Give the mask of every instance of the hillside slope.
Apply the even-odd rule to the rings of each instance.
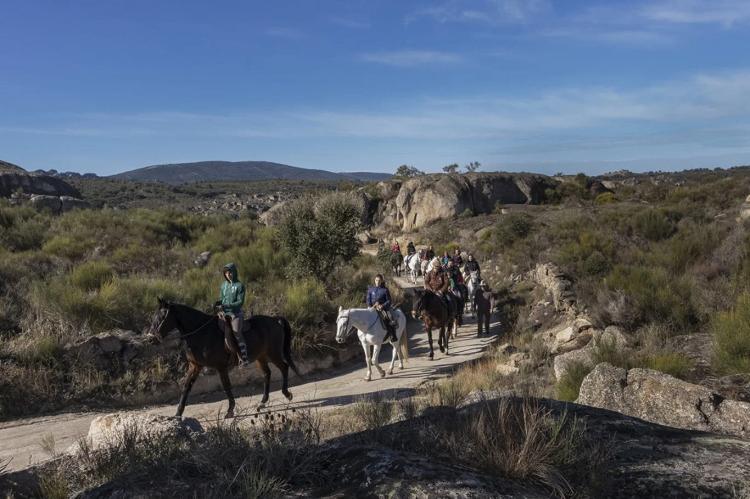
[[[169,164],[148,166],[114,175],[110,178],[127,180],[150,181],[157,181],[175,184],[208,181],[251,181],[281,179],[308,180],[326,180],[330,181],[345,180],[357,180],[368,181],[389,179],[392,175],[366,172],[337,173],[324,170],[300,168],[283,164],[263,161],[242,161],[238,162],[218,161],[203,161],[203,162]]]

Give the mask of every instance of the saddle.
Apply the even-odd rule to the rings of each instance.
[[[220,314],[217,318],[217,324],[224,337],[224,342],[225,350],[230,353],[235,353],[239,352],[239,346],[235,337],[230,323],[231,319]],[[249,331],[249,321],[243,321],[242,335],[246,338]]]

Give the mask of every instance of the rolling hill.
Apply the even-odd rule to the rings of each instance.
[[[336,181],[341,180],[364,181],[376,181],[389,179],[392,175],[388,174],[365,172],[355,172],[339,173],[316,169],[307,169],[277,163],[262,161],[242,161],[238,162],[218,161],[203,161],[203,162],[169,164],[149,166],[117,174],[110,177],[116,179],[140,181],[154,181],[174,184],[211,181],[251,181],[285,179],[298,180],[311,180]]]

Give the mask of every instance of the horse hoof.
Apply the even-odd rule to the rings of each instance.
[[[261,401],[256,407],[257,411],[258,410],[262,409],[266,407],[267,401]]]
[[[293,397],[292,393],[291,392],[290,392],[283,393],[285,397],[286,397],[288,401],[292,401]]]
[[[445,351],[444,347],[440,346],[439,348],[440,348],[441,353],[445,353]]]
[[[235,417],[235,416],[233,412],[229,412],[225,415],[224,419],[231,419]]]

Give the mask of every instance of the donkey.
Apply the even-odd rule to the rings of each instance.
[[[237,356],[225,343],[225,323],[215,316],[207,314],[182,304],[173,303],[158,298],[159,307],[153,318],[151,330],[158,339],[162,339],[167,332],[177,329],[185,343],[188,366],[187,374],[183,381],[182,392],[175,416],[179,418],[183,413],[189,393],[202,368],[207,367],[214,369],[218,372],[230,405],[224,418],[234,417],[235,402],[228,374],[229,369],[237,365]],[[286,318],[255,315],[245,320],[244,335],[250,362],[255,360],[264,377],[264,393],[258,408],[263,407],[268,402],[271,372],[269,362],[273,363],[282,373],[282,392],[288,400],[292,401],[292,395],[288,388],[288,368],[301,377],[291,357],[292,330]]]

